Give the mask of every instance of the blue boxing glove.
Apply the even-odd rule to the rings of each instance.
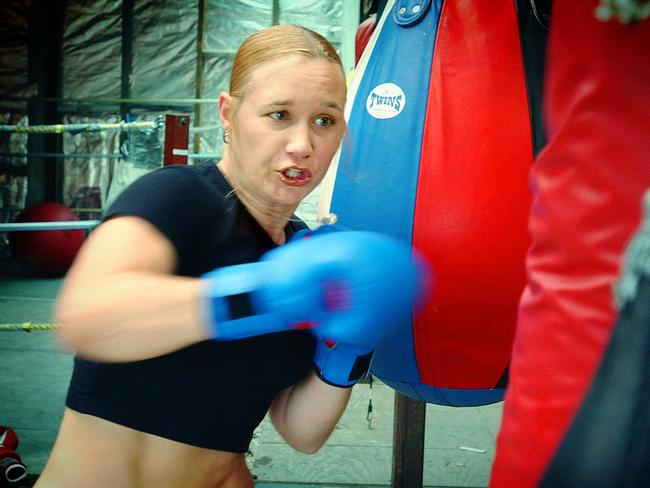
[[[336,386],[347,387],[353,385],[367,373],[375,346],[381,339],[399,327],[411,326],[411,313],[422,305],[429,288],[429,272],[423,259],[406,244],[383,235],[371,232],[348,232],[320,233],[307,234],[304,245],[289,254],[288,249],[280,248],[270,252],[266,258],[291,266],[293,262],[308,262],[320,269],[322,298],[316,301],[312,319],[318,324],[312,331],[319,337],[314,360],[317,374],[325,381]],[[287,288],[286,293],[276,289],[291,301]]]
[[[299,328],[308,321],[308,309],[304,309],[302,316],[299,309],[293,313],[283,310],[281,305],[275,305],[273,294],[269,295],[268,290],[273,287],[274,269],[273,263],[254,262],[245,264],[219,268],[202,276],[206,281],[204,292],[204,316],[211,329],[213,339],[224,340],[240,339],[270,333]]]
[[[323,269],[337,264],[331,261],[339,256],[328,257],[312,265],[309,259],[298,266],[293,254],[302,260],[305,252],[300,250],[305,246],[311,249],[312,245],[304,243],[303,238],[314,235],[312,231],[306,229],[295,234],[290,242],[282,247],[283,252],[278,255],[283,259],[276,259],[274,251],[265,254],[260,261],[220,268],[205,274],[201,277],[207,281],[204,290],[204,317],[211,328],[213,340],[234,340],[287,330],[308,328],[314,326],[314,311],[323,308],[324,295],[322,291],[323,277]],[[282,296],[283,292],[291,295],[289,300]],[[319,230],[318,235],[322,234],[324,230]]]
[[[311,235],[307,238],[295,240],[266,253],[259,262],[220,268],[203,276],[206,281],[205,295],[206,313],[215,339],[236,339],[303,327],[307,324],[323,331],[323,337],[342,339],[349,344],[366,344],[369,335],[360,328],[359,323],[373,322],[380,318],[379,323],[394,322],[408,309],[409,313],[420,287],[408,247],[375,233],[342,231]],[[389,296],[393,300],[390,306],[379,304],[377,300],[385,301]],[[398,294],[392,287],[398,283],[402,289]]]

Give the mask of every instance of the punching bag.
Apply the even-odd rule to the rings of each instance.
[[[56,229],[12,232],[9,236],[11,254],[23,272],[29,276],[45,278],[56,278],[65,275],[72,264],[87,235],[81,229]],[[62,222],[69,221],[75,222],[79,220],[75,213],[62,204],[54,202],[40,202],[22,211],[14,221],[18,223]]]
[[[526,229],[529,200],[527,177],[532,161],[531,132],[515,7],[513,1],[397,1],[388,2],[358,65],[350,87],[346,109],[348,133],[322,187],[319,214],[322,219],[336,219],[341,228],[378,231],[411,243],[428,261],[435,274],[435,290],[423,312],[377,347],[370,372],[388,385],[410,397],[432,403],[462,407],[501,401],[511,352],[517,305],[524,283],[524,257],[528,243]]]
[[[555,3],[551,15],[544,98],[548,143],[536,159],[531,175],[533,201],[530,218],[531,247],[526,259],[528,282],[521,301],[508,388],[505,399],[502,425],[498,436],[491,480],[492,488],[536,487],[583,400],[611,335],[616,316],[613,300],[613,288],[619,277],[623,249],[640,222],[642,194],[650,187],[650,143],[648,125],[650,118],[650,65],[648,55],[650,43],[650,19],[626,25],[615,20],[603,21],[595,17],[598,0],[576,0]]]

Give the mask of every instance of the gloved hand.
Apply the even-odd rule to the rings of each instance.
[[[305,297],[303,293],[310,295],[312,301],[311,320],[318,323],[317,334],[349,343],[363,343],[368,341],[368,334],[380,337],[382,324],[390,324],[410,316],[413,306],[422,303],[428,284],[428,270],[422,258],[407,244],[379,233],[363,231],[320,232],[316,231],[299,240],[277,248],[265,254],[261,261],[272,263],[277,266],[279,275],[275,281],[273,291],[277,302],[287,309],[299,309]],[[362,329],[354,325],[364,321],[379,324],[370,331]],[[311,282],[317,285],[318,293],[314,294],[312,289],[303,292],[297,285],[307,285]]]
[[[27,474],[26,468],[16,450],[18,445],[18,439],[14,430],[8,427],[0,426],[0,481],[6,481],[12,483],[16,482],[24,478]]]
[[[379,234],[368,232],[347,233],[355,239],[346,243],[342,250],[353,265],[353,269],[338,269],[339,275],[332,273],[325,285],[326,316],[317,318],[319,325],[312,330],[318,338],[314,360],[317,373],[323,381],[341,387],[352,386],[367,374],[376,344],[389,333],[393,332],[400,327],[411,327],[412,312],[416,312],[423,304],[430,287],[430,276],[428,268],[423,259],[406,244]],[[332,237],[327,239],[321,238],[314,243],[329,248],[328,241],[336,239]],[[310,238],[314,238],[318,236],[317,230]]]
[[[206,313],[215,339],[235,339],[308,326],[318,328],[326,336],[344,340],[350,344],[367,343],[369,335],[367,331],[357,330],[360,322],[390,323],[402,318],[420,295],[422,280],[420,266],[412,262],[410,247],[377,233],[340,231],[312,235],[307,238],[294,240],[265,254],[259,262],[221,268],[202,276],[206,281],[205,295]]]

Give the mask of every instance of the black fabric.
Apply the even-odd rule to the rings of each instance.
[[[542,99],[543,101],[543,91],[544,73],[548,32],[548,21],[550,17],[552,4],[551,0],[516,0],[516,4],[522,54],[528,98],[534,155],[537,155],[546,144],[546,137],[544,131]]]
[[[541,483],[541,488],[637,488],[650,487],[650,276],[642,277],[635,299],[622,309],[611,339],[592,385],[578,413],[554,457]]]
[[[504,372],[498,381],[494,388],[497,388],[506,389],[508,385],[509,381],[509,366],[507,366],[504,371]]]
[[[226,301],[229,309],[229,315],[233,320],[252,316],[254,312],[250,293],[239,293],[241,294],[231,295],[226,297]]]
[[[276,394],[310,372],[315,343],[309,331],[292,331],[227,342],[206,341],[164,356],[130,363],[97,363],[76,357],[66,404],[69,408],[145,432],[200,447],[233,452],[246,452],[254,430],[264,416]],[[171,241],[177,251],[179,275],[198,276],[218,267],[256,261],[275,245],[232,192],[231,188],[212,161],[190,166],[169,166],[141,178],[125,190],[106,213],[106,219],[122,215],[134,215],[148,220]],[[297,219],[284,229],[288,238],[306,225]]]
[[[369,370],[370,365],[374,352],[361,356],[356,359],[354,364],[349,374],[348,381],[357,381],[366,376]]]

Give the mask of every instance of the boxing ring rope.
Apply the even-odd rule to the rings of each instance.
[[[0,223],[0,232],[28,231],[49,230],[66,230],[83,229],[88,230],[97,226],[100,222],[100,220],[85,220],[81,221],[66,221],[44,222],[5,223]]]
[[[93,133],[107,131],[125,131],[141,129],[155,129],[159,130],[163,128],[167,130],[169,126],[176,123],[182,116],[168,116],[164,117],[160,116],[154,121],[139,121],[129,122],[123,121],[115,123],[89,123],[67,124],[33,125],[24,126],[16,125],[0,125],[0,132],[23,134],[58,134],[69,133],[74,135],[82,133]],[[0,155],[7,158],[41,157],[58,159],[75,158],[96,158],[119,159],[124,156],[117,154],[91,153],[59,153],[37,152],[7,152]],[[220,157],[219,153],[190,153],[187,148],[173,148],[170,154],[191,159],[202,159]],[[210,126],[187,128],[187,135],[197,135],[222,129],[218,124]],[[215,103],[219,100],[205,99],[180,99],[176,102],[193,103]],[[131,101],[146,101],[146,100],[134,99]],[[114,99],[105,99],[109,101]]]
[[[218,157],[220,156],[220,154],[214,153],[190,153],[189,151],[181,149],[173,149],[172,152],[173,155],[181,156],[185,156],[189,159],[208,159]]]
[[[109,123],[89,123],[67,124],[37,125],[26,126],[12,125],[0,125],[0,132],[22,133],[33,134],[38,133],[43,134],[52,133],[57,134],[68,133],[75,134],[88,132],[119,131],[148,128],[163,128],[162,119],[154,121],[144,121]]]
[[[218,99],[205,98],[199,99],[189,98],[167,99],[135,98],[113,98],[109,97],[103,98],[74,98],[46,97],[32,96],[28,97],[22,96],[9,96],[7,97],[0,97],[0,101],[15,102],[55,102],[61,104],[89,104],[93,105],[101,104],[120,105],[143,106],[155,106],[159,107],[166,106],[186,106],[206,104],[218,104]]]
[[[43,323],[23,322],[21,323],[0,323],[0,332],[5,331],[21,331],[25,332],[40,331],[49,331],[54,330],[60,328],[60,325],[55,323]]]
[[[123,156],[118,154],[94,153],[60,153],[38,152],[9,152],[7,153],[0,153],[0,156],[10,158],[18,158],[37,157],[61,159],[70,158],[81,159],[85,158],[89,159],[94,158],[117,159],[123,158]]]

